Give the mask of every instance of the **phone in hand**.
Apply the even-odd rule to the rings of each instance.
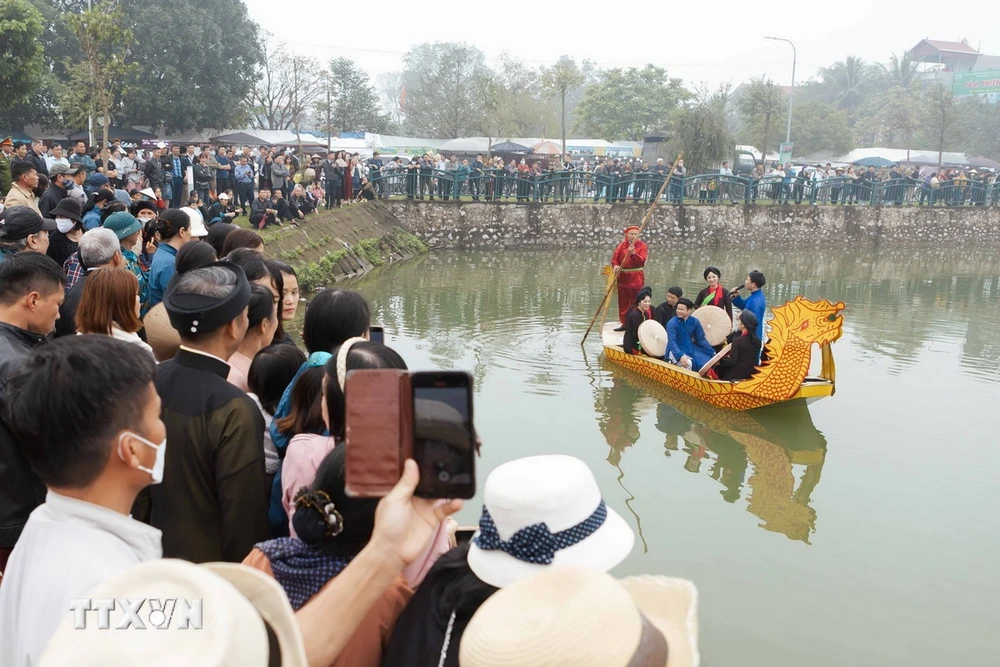
[[[446,372],[418,372],[411,376],[413,403],[413,457],[420,469],[420,480],[414,495],[427,498],[472,498],[475,493],[475,464],[476,442],[472,418],[472,376],[467,372],[450,371]]]
[[[472,378],[469,373],[449,371],[408,373],[400,370],[352,370],[347,376],[345,386],[346,490],[349,495],[361,497],[378,497],[386,495],[399,480],[405,459],[414,458],[420,470],[420,480],[414,495],[427,498],[471,498],[475,493],[475,467],[476,441],[472,418]]]
[[[378,325],[374,325],[369,327],[369,340],[374,343],[384,344],[384,330],[382,326]]]

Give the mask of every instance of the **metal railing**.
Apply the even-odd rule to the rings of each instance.
[[[876,181],[846,177],[824,178],[770,177],[752,178],[715,173],[681,177],[670,177],[662,197],[665,203],[692,205],[709,204],[737,204],[923,206],[995,206],[1000,204],[1000,181],[992,183],[969,179],[958,179],[940,182],[934,187],[923,180],[904,178]],[[555,203],[570,202],[651,203],[667,176],[657,172],[641,172],[614,174],[579,171],[516,172],[505,169],[488,169],[476,172],[409,169],[383,169],[371,179],[377,193],[381,197],[420,200],[454,200]]]

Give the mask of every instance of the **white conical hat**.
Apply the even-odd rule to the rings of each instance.
[[[715,346],[724,343],[727,337],[733,330],[733,321],[726,311],[718,306],[707,305],[697,308],[692,315],[701,323],[704,330],[705,336],[710,345]]]
[[[650,356],[658,358],[663,358],[666,352],[667,342],[667,333],[663,326],[657,320],[647,320],[639,326],[637,334],[643,352]]]

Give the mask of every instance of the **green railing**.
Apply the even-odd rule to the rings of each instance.
[[[716,173],[670,178],[661,197],[665,203],[692,205],[707,204],[857,205],[900,206],[908,205],[941,206],[994,206],[1000,204],[1000,181],[993,183],[967,179],[944,181],[934,187],[922,180],[903,178],[875,181],[845,177],[821,179],[765,176],[758,179]],[[454,171],[385,168],[372,178],[378,196],[419,200],[454,200],[556,203],[570,202],[651,203],[668,176],[658,172],[642,172],[611,174],[572,170],[522,173],[505,169],[459,172]]]

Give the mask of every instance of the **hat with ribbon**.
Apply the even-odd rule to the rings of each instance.
[[[621,562],[632,551],[635,535],[622,517],[605,504],[592,472],[582,460],[565,455],[548,455],[518,459],[499,466],[490,473],[484,488],[484,505],[478,529],[470,546],[467,563],[479,579],[493,586],[502,587],[553,566],[585,565],[606,571]]]

